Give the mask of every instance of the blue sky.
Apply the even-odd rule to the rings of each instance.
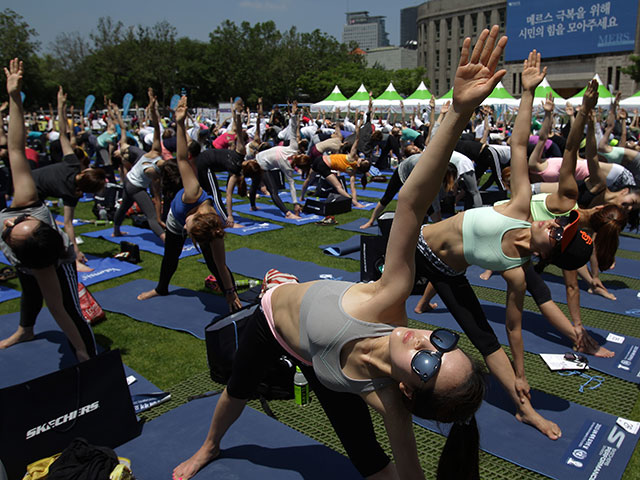
[[[311,31],[317,28],[341,40],[346,11],[369,11],[371,15],[386,15],[386,28],[392,45],[399,44],[400,9],[421,4],[423,1],[405,0],[392,1],[368,0],[201,0],[184,0],[176,1],[158,0],[154,2],[130,0],[109,0],[101,2],[72,0],[44,1],[40,0],[3,0],[1,9],[10,8],[24,17],[25,21],[39,33],[38,39],[41,43],[41,51],[48,51],[49,45],[59,33],[76,31],[86,36],[96,24],[99,17],[108,16],[127,25],[141,24],[150,26],[161,20],[168,20],[178,31],[178,35],[208,41],[208,33],[226,19],[239,23],[245,20],[253,23],[273,20],[281,31],[295,25],[301,31]]]

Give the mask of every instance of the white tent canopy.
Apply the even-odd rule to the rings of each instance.
[[[332,111],[336,104],[346,99],[346,98],[342,93],[336,84],[331,93],[323,100],[310,106],[310,110],[313,112],[317,112],[323,110],[328,111]]]

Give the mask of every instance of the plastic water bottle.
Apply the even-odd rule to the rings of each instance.
[[[238,288],[253,288],[254,286],[261,285],[261,281],[254,279],[240,279],[235,281],[237,289]]]
[[[296,366],[296,372],[294,376],[294,390],[295,404],[302,406],[309,404],[309,385],[307,380],[301,371],[299,367]]]
[[[98,214],[100,220],[107,220],[107,212],[105,208],[104,207],[100,207]]]

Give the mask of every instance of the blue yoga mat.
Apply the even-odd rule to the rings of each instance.
[[[337,244],[322,245],[318,248],[321,248],[325,254],[336,257],[348,258],[359,261],[360,259],[360,235],[355,235],[350,238]]]
[[[279,225],[266,222],[259,222],[241,217],[234,217],[235,222],[243,226],[239,228],[226,228],[225,231],[230,234],[242,236],[252,235],[252,234],[285,228]]]
[[[126,241],[137,244],[141,250],[153,253],[160,255],[164,255],[164,246],[162,240],[154,234],[151,230],[139,228],[129,225],[123,225],[121,230],[128,234],[116,238],[111,236],[113,229],[109,228],[91,232],[83,233],[81,235],[96,238],[100,238],[119,245],[121,241]],[[180,258],[199,254],[190,239],[186,239]]]
[[[615,265],[613,269],[608,270],[602,273],[621,276],[637,279],[640,279],[640,261],[635,260],[621,257],[616,257],[615,261]]]
[[[255,211],[251,211],[250,204],[243,204],[233,207],[234,211],[240,212],[240,213],[285,223],[296,225],[302,225],[322,220],[323,217],[313,214],[314,215],[302,214],[300,220],[290,219],[286,218],[276,206],[272,204],[259,203],[258,206],[259,210]]]
[[[476,416],[480,437],[480,447],[485,451],[528,469],[557,480],[620,479],[638,441],[638,434],[631,434],[616,424],[617,417],[570,402],[539,391],[532,390],[532,404],[542,416],[558,424],[562,431],[562,437],[554,442],[533,428],[520,422],[515,418],[513,404],[495,379],[489,387],[487,396]],[[448,431],[448,425],[437,425],[433,422],[414,417],[415,423],[435,432]]]
[[[124,314],[136,320],[175,330],[187,332],[200,339],[204,339],[204,330],[214,317],[229,312],[228,304],[222,296],[201,292],[197,292],[187,289],[173,286],[169,288],[169,295],[155,297],[142,301],[137,300],[137,295],[145,291],[149,291],[156,287],[156,282],[144,279],[140,279],[92,294],[105,310]]]
[[[0,285],[0,303],[5,301],[10,300],[21,297],[21,292],[4,286]]]
[[[355,232],[361,234],[368,234],[377,235],[380,233],[376,222],[370,227],[366,229],[360,229],[360,226],[364,225],[369,219],[364,217],[342,225],[337,225],[336,228],[343,230]]]
[[[276,268],[282,272],[293,274],[302,282],[324,279],[331,279],[355,282],[359,281],[360,276],[359,272],[352,272],[320,266],[314,263],[296,260],[286,257],[261,251],[245,248],[241,248],[226,253],[227,264],[232,271],[248,277],[262,279],[267,271],[272,268]]]
[[[640,238],[632,237],[630,236],[620,235],[619,240],[620,240],[619,244],[619,248],[625,250],[640,252]]]
[[[109,257],[102,258],[88,257],[88,266],[94,269],[92,272],[78,272],[78,281],[88,286],[103,281],[119,277],[139,270],[143,267],[128,262],[122,261]]]
[[[362,478],[347,458],[306,436],[251,408],[247,407],[228,431],[222,441],[221,456],[203,468],[195,478],[223,480],[250,479],[273,480],[323,480],[328,478],[355,479]],[[141,435],[117,448],[116,453],[131,460],[137,479],[170,479],[174,468],[183,461],[191,457],[200,446],[208,431],[210,420],[219,396],[195,400],[174,409],[151,421],[144,424]]]
[[[10,263],[4,254],[0,251],[0,263],[6,264],[9,265]]]
[[[18,344],[6,349],[0,350],[0,388],[18,384],[59,370],[74,365],[76,361],[70,345],[65,336],[47,309],[43,308],[38,316],[35,328],[35,340]],[[132,395],[159,392],[158,388],[137,372],[125,365],[125,374],[134,376],[137,380],[128,387]],[[0,338],[6,338],[15,331],[19,323],[19,312],[0,316]]]
[[[72,221],[73,226],[80,226],[88,224],[89,222],[79,219],[75,219],[75,217]],[[58,225],[62,227],[64,224],[64,217],[61,215],[55,215],[55,220]]]
[[[587,330],[597,342],[615,353],[613,358],[600,358],[588,354],[590,368],[597,370],[634,383],[640,383],[640,339],[635,337],[623,336],[623,343],[617,343],[606,340],[612,332],[588,326]],[[571,351],[572,345],[568,338],[562,336],[541,314],[523,310],[522,334],[525,351],[537,354],[544,353],[563,353]],[[435,297],[439,307],[430,313],[417,314],[413,311],[420,297],[416,296],[410,296],[406,303],[407,315],[416,320],[457,331],[461,331],[460,327],[446,308],[439,297]],[[492,328],[501,344],[508,345],[508,339],[505,327],[505,307],[496,303],[480,300],[481,305]]]
[[[619,314],[636,316],[640,316],[640,299],[636,290],[617,285],[612,285],[605,281],[609,291],[617,297],[616,302],[597,295],[590,294],[581,288],[580,295],[580,303],[581,307],[604,311]],[[506,283],[500,274],[493,274],[490,279],[485,281],[478,277],[484,271],[481,267],[472,266],[467,269],[467,278],[472,285],[486,287],[506,291]],[[563,278],[548,274],[543,274],[544,279],[551,292],[554,301],[566,304],[566,292]]]

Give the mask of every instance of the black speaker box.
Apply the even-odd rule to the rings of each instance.
[[[334,215],[351,211],[352,205],[351,199],[339,195],[333,202],[331,198],[307,198],[304,205],[303,210],[304,213],[315,214],[323,216]]]

